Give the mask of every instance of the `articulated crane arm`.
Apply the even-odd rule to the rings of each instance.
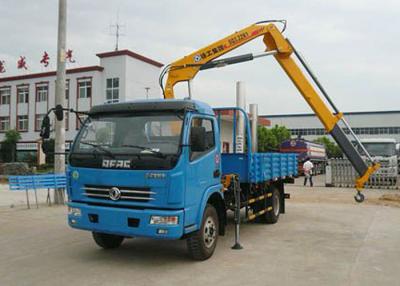
[[[190,82],[200,70],[218,67],[252,60],[259,57],[273,55],[322,123],[327,131],[335,140],[352,164],[359,175],[355,185],[357,190],[356,201],[362,202],[364,197],[361,191],[371,175],[375,171],[380,167],[378,163],[373,162],[372,158],[354,133],[342,114],[336,107],[314,74],[290,42],[272,22],[282,22],[286,27],[286,21],[282,20],[278,21],[275,20],[259,22],[249,26],[174,62],[164,68],[160,76],[160,84],[166,99],[174,98],[174,85],[179,82],[187,81],[189,86],[189,98],[191,95]],[[263,36],[263,41],[267,48],[265,52],[258,54],[248,54],[217,60],[213,60],[260,36]],[[339,125],[339,120],[343,123],[349,131],[370,161],[370,165],[364,160],[348,138],[343,130]],[[293,58],[292,53],[296,56],[334,111],[332,112],[322,99]],[[168,73],[165,90],[163,86],[163,78]]]

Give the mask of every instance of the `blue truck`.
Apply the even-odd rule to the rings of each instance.
[[[213,254],[219,236],[224,234],[229,211],[234,211],[237,227],[240,220],[240,209],[245,209],[244,221],[255,221],[269,223],[277,223],[280,214],[285,212],[285,202],[284,183],[297,175],[297,154],[252,153],[249,119],[241,108],[212,109],[209,105],[195,100],[174,100],[139,101],[95,106],[91,109],[71,148],[67,173],[68,183],[68,222],[71,227],[91,231],[95,242],[103,248],[116,248],[128,237],[145,237],[159,239],[186,239],[189,252],[194,259],[201,260],[207,259]],[[220,111],[228,109],[244,117],[246,130],[246,151],[242,153],[221,153],[220,131],[221,121]]]

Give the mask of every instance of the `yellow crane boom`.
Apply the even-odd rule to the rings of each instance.
[[[316,77],[296,50],[289,40],[284,37],[282,33],[273,22],[280,22],[284,24],[284,30],[286,26],[286,21],[282,20],[272,20],[259,22],[249,26],[190,54],[172,63],[165,68],[161,74],[160,79],[160,84],[163,90],[164,98],[169,99],[174,98],[174,87],[177,82],[187,81],[189,84],[189,97],[190,95],[190,82],[196,75],[201,70],[223,66],[242,62],[252,60],[259,57],[273,55],[283,69],[322,123],[326,130],[335,140],[349,159],[359,175],[355,183],[357,191],[356,200],[360,202],[364,200],[364,196],[360,192],[371,175],[375,171],[379,168],[379,164],[372,161],[371,157],[360,141],[334,104]],[[263,41],[266,46],[266,51],[257,55],[249,54],[217,60],[213,60],[223,55],[260,36],[263,36]],[[343,130],[339,125],[339,121],[342,121],[370,161],[370,165],[365,161],[348,138]],[[295,60],[293,54],[296,56],[325,98],[329,103],[333,111],[326,104]],[[165,87],[163,87],[163,78],[168,72],[168,76]]]

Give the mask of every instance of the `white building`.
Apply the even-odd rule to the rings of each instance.
[[[344,113],[344,116],[354,131],[361,139],[374,138],[392,138],[399,142],[400,142],[400,110],[395,110],[393,111],[382,111],[360,112],[350,112]],[[326,134],[322,124],[314,114],[283,114],[281,115],[264,115],[261,117],[268,118],[271,122],[271,126],[278,125],[282,125],[290,129],[293,136],[301,135],[304,138],[308,140],[313,140]]]
[[[94,105],[106,103],[149,98],[159,98],[161,94],[158,84],[158,77],[163,64],[128,50],[121,50],[96,54],[100,60],[100,65],[75,68],[67,70],[66,97],[66,107],[81,111],[87,111]],[[28,154],[35,156],[38,148],[37,142],[42,119],[49,109],[55,106],[55,90],[56,72],[47,72],[5,77],[0,77],[0,141],[4,139],[4,133],[10,129],[17,129],[20,133],[22,138],[17,146],[19,159]],[[66,118],[66,141],[71,143],[79,127],[79,122],[72,112]]]

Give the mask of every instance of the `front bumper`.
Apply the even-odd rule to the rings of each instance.
[[[136,237],[134,236],[168,239],[180,239],[183,234],[184,210],[165,210],[143,209],[144,210],[99,206],[91,206],[83,203],[69,202],[68,206],[72,208],[78,208],[82,211],[80,216],[75,216],[68,213],[68,224],[74,228],[92,231],[112,234],[130,237]],[[150,217],[154,215],[163,216],[178,216],[178,225],[150,225]]]

